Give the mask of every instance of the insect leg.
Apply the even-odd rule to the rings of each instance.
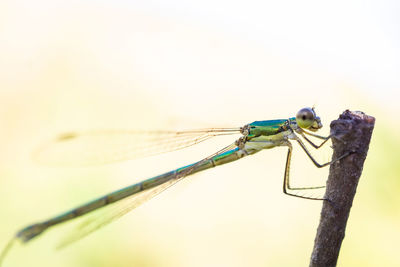
[[[299,190],[314,189],[323,188],[324,186],[315,187],[295,188],[290,186],[290,179],[289,175],[290,171],[290,164],[292,152],[292,146],[290,142],[287,142],[288,150],[287,158],[286,161],[284,177],[283,188],[283,192],[288,195],[305,199],[318,200],[324,200],[324,198],[320,198],[310,197],[305,196],[289,192],[289,190]]]

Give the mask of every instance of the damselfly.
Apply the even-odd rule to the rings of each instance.
[[[242,135],[234,143],[199,161],[143,181],[110,193],[80,206],[60,215],[38,223],[30,225],[16,233],[16,234],[0,255],[0,264],[13,242],[17,240],[26,243],[50,228],[85,215],[90,217],[62,242],[61,247],[85,236],[125,214],[162,191],[186,177],[192,174],[220,165],[234,161],[262,150],[280,146],[287,146],[288,150],[283,182],[283,192],[288,195],[309,199],[323,200],[323,198],[307,197],[298,193],[301,190],[323,188],[321,187],[294,187],[290,185],[289,174],[292,151],[292,145],[290,140],[295,140],[309,157],[316,167],[321,168],[341,159],[348,154],[323,164],[319,164],[309,152],[302,140],[303,139],[316,149],[325,144],[332,136],[324,137],[314,133],[322,127],[321,120],[316,114],[313,108],[302,108],[295,117],[287,119],[256,121],[239,128],[215,128],[175,132],[161,131],[153,132],[119,131],[99,131],[76,133],[69,133],[61,135],[38,151],[37,155],[39,159],[44,158],[48,161],[53,159],[53,163],[57,163],[58,157],[49,157],[49,155],[62,154],[67,163],[78,164],[105,163],[139,156],[148,156],[180,149],[194,145],[216,136],[238,134]],[[101,216],[93,217],[88,216],[92,211],[109,207],[109,212]],[[107,153],[99,158],[96,151],[99,146],[106,146]],[[323,140],[320,145],[314,144],[306,135],[315,137]],[[117,143],[100,143],[106,138],[117,141]],[[127,143],[134,144],[130,147],[123,142],[129,139]],[[69,158],[67,151],[75,153]]]

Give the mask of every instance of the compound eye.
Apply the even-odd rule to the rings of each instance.
[[[304,128],[308,128],[313,125],[314,121],[316,117],[314,110],[311,108],[303,108],[297,113],[296,117],[296,121],[299,127]]]

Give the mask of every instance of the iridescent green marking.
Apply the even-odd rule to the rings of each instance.
[[[268,121],[256,121],[250,124],[249,123],[250,129],[249,138],[250,136],[250,138],[254,136],[269,136],[274,135],[278,133],[282,130],[282,128],[288,120],[270,120]]]

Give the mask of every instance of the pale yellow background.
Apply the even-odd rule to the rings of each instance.
[[[16,231],[29,224],[46,219],[108,192],[199,159],[232,142],[234,138],[220,138],[187,150],[169,155],[110,165],[84,168],[57,168],[37,164],[31,159],[32,152],[43,142],[63,131],[90,129],[173,129],[241,126],[252,121],[292,117],[301,107],[314,105],[325,126],[322,133],[329,134],[329,123],[345,109],[361,110],[377,118],[369,153],[354,202],[340,256],[338,266],[399,266],[400,215],[399,148],[400,35],[399,4],[395,1],[336,1],[324,4],[319,1],[37,1],[6,1],[0,3],[0,247],[4,246]],[[190,177],[114,223],[61,251],[53,249],[64,228],[52,230],[25,246],[14,246],[3,266],[230,266],[308,266],[322,202],[291,198],[280,192],[286,149],[278,148]],[[306,181],[323,181],[327,171],[317,171],[301,151],[294,151],[298,164],[293,166],[293,177]]]

